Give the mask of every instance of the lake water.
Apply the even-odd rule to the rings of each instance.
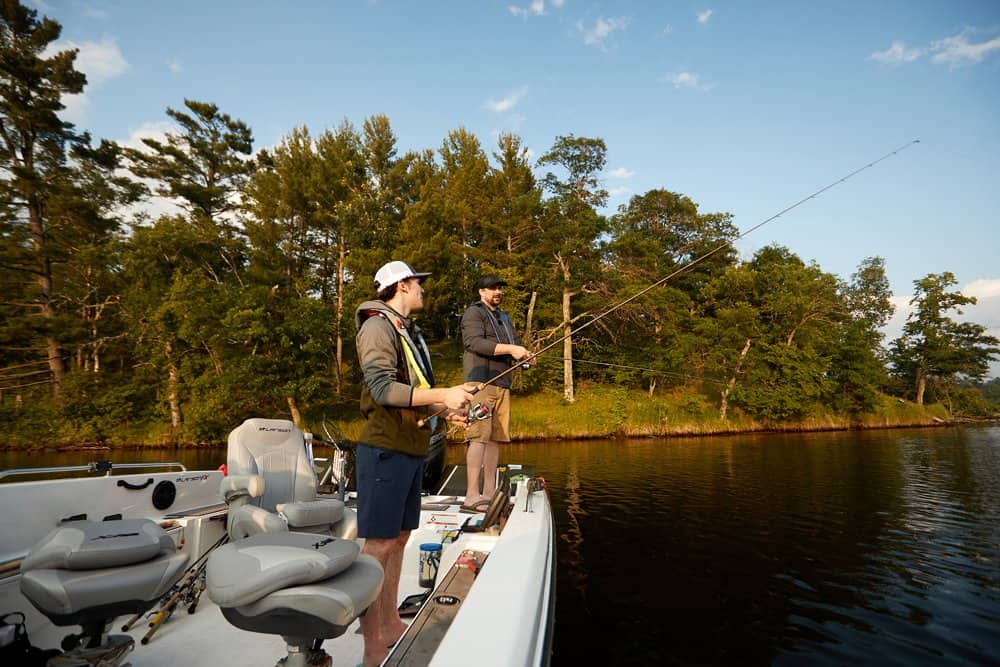
[[[557,524],[559,560],[554,665],[847,664],[997,664],[1000,659],[1000,427],[980,427],[701,438],[529,443],[505,446],[501,460],[532,464],[548,480]],[[225,458],[222,450],[163,450],[142,453],[147,460],[182,460],[189,468],[216,467]],[[0,468],[54,464],[50,457],[0,455]],[[59,463],[67,464],[107,457],[101,451],[59,454]],[[460,462],[465,449],[451,447],[448,462]],[[133,452],[114,452],[115,460],[137,459]],[[484,628],[484,651],[492,639]]]

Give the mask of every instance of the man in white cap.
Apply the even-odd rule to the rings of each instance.
[[[356,450],[359,536],[366,539],[364,551],[378,559],[386,572],[381,593],[360,620],[365,642],[363,665],[376,666],[385,659],[389,646],[395,643],[406,629],[396,607],[403,552],[411,530],[418,526],[423,465],[436,419],[423,428],[418,423],[430,413],[446,409],[445,418],[464,425],[466,417],[465,407],[473,396],[464,385],[436,389],[427,345],[410,315],[423,309],[423,281],[430,273],[418,273],[406,262],[391,261],[380,268],[373,279],[378,299],[364,302],[357,309],[357,349],[362,371],[361,411],[365,422]]]

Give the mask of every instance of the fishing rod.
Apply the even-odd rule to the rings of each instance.
[[[633,295],[610,307],[604,312],[542,348],[522,362],[529,362],[577,333],[601,320],[613,312],[637,299],[730,246],[734,243],[798,207],[808,201],[845,182],[854,176],[905,150],[915,144],[920,143],[920,139],[914,139],[892,150],[875,160],[857,169],[823,187],[739,234],[730,241],[725,241],[700,256],[681,266],[662,278]],[[469,390],[473,395],[511,373],[522,364],[516,364],[505,370],[488,380],[476,384],[474,388]],[[421,427],[432,418],[442,414],[448,410],[443,409],[417,422]]]
[[[678,379],[696,380],[709,383],[724,385],[722,381],[681,373],[660,370],[649,367],[643,367],[605,362],[601,362],[571,357],[565,357],[557,358],[553,357],[545,361],[571,361],[576,364],[587,364],[629,370],[644,371],[652,373],[658,376],[680,378]]]

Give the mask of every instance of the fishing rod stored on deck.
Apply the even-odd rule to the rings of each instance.
[[[620,302],[611,306],[601,314],[547,345],[523,361],[529,362],[577,333],[601,320],[613,312],[639,298],[657,287],[661,286],[671,279],[697,265],[757,230],[803,204],[862,172],[899,153],[913,145],[919,143],[919,139],[914,139],[891,151],[821,188],[739,234],[731,241],[725,241],[698,257],[679,267],[667,275]],[[477,383],[473,388],[467,389],[470,393],[475,394],[512,372],[522,364],[516,364],[485,381]],[[443,409],[417,422],[420,427],[426,424],[429,420],[444,413],[448,409]]]
[[[195,613],[201,595],[205,589],[205,574],[209,556],[216,548],[229,541],[229,534],[224,534],[221,538],[198,557],[174,586],[161,598],[158,611],[150,615],[148,625],[150,629],[146,633],[140,640],[143,645],[148,644],[154,634],[172,615],[178,606],[186,607],[189,614]],[[144,614],[138,614],[133,617],[122,627],[122,631],[128,631],[140,621]]]

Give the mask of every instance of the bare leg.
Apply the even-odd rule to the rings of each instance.
[[[484,451],[486,448],[486,443],[473,441],[468,444],[467,453],[467,486],[465,504],[470,505],[481,499],[479,487],[479,474],[484,462]]]
[[[398,589],[399,569],[395,570],[395,581],[391,581],[392,571],[390,565],[391,555],[397,545],[397,539],[367,538],[364,545],[363,552],[376,558],[382,566],[384,571],[383,585],[379,594],[359,620],[364,640],[363,666],[368,667],[376,667],[386,658],[388,641],[382,636],[383,621],[386,607],[395,610],[395,595],[391,592]]]
[[[407,625],[401,619],[398,613],[398,592],[405,546],[411,531],[404,531],[398,539],[394,549],[390,553],[386,565],[386,578],[391,583],[391,587],[387,594],[387,600],[391,600],[391,603],[383,607],[381,634],[387,646],[396,642],[407,629]]]
[[[483,461],[484,472],[483,493],[484,497],[492,499],[496,491],[496,478],[499,456],[499,443],[494,441],[485,442]]]

